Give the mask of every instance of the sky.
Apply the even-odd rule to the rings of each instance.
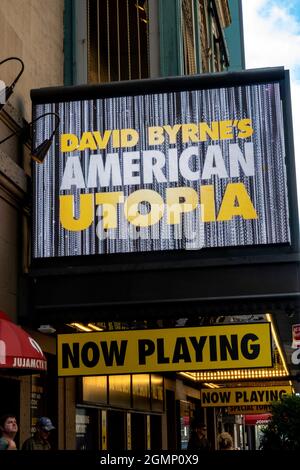
[[[246,68],[270,67],[277,66],[283,66],[290,71],[292,103],[295,155],[297,173],[298,191],[298,202],[300,199],[300,86],[300,0],[242,0],[244,31],[245,46]]]

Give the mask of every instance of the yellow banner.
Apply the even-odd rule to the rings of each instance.
[[[271,335],[269,323],[253,323],[249,324],[241,324],[188,328],[181,328],[146,330],[68,334],[58,335],[57,343],[58,371],[59,376],[122,374],[148,372],[214,370],[237,368],[256,368],[272,366]]]
[[[241,407],[244,405],[259,405],[270,404],[275,401],[279,401],[287,395],[292,393],[292,388],[289,386],[279,386],[275,387],[258,387],[236,388],[205,389],[201,389],[201,407],[219,407],[236,406]]]
[[[270,413],[271,411],[271,406],[270,404],[266,404],[264,405],[243,405],[228,407],[227,409],[227,413],[231,415],[236,415],[236,414],[240,415],[247,414],[261,414]]]

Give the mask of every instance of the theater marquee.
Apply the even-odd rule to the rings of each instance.
[[[57,335],[58,376],[122,374],[132,373],[186,371],[271,367],[272,359],[270,328],[270,323],[251,323],[189,328],[175,328],[169,329],[122,331],[91,333],[67,334]]]
[[[201,78],[197,83],[186,78],[179,90],[176,80],[169,82],[169,92],[160,92],[160,81],[149,90],[145,81],[138,94],[131,85],[127,95],[118,96],[118,87],[111,86],[109,94],[104,87],[81,87],[81,92],[65,97],[60,93],[60,102],[45,101],[34,104],[34,113],[36,117],[48,112],[58,112],[61,122],[56,144],[51,148],[43,165],[34,164],[34,258],[115,253],[140,252],[279,244],[290,244],[290,237],[285,142],[281,90],[279,81],[230,85],[228,79],[224,85],[201,87]],[[49,136],[51,117],[36,121],[35,142],[36,147]],[[87,93],[92,93],[93,99],[86,99]],[[53,89],[53,100],[58,101]]]

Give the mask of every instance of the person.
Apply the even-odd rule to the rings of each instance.
[[[227,432],[221,432],[218,438],[219,448],[219,450],[234,450],[233,445],[233,439],[231,435]]]
[[[48,417],[42,417],[37,420],[36,426],[36,430],[34,436],[31,437],[25,440],[22,446],[22,450],[47,450],[45,451],[51,450],[51,446],[48,440],[51,431],[55,429],[51,421]]]
[[[18,427],[16,417],[10,414],[5,414],[0,419],[0,431],[1,435],[0,440],[0,450],[18,450],[14,439],[18,431]]]
[[[207,438],[207,429],[206,424],[202,422],[195,419],[192,423],[191,429],[191,433],[187,448],[187,450],[192,451],[200,451],[204,450],[206,451],[210,450],[210,444]]]

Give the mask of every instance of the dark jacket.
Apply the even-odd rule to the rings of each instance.
[[[33,437],[29,438],[23,443],[22,450],[51,450],[51,446],[49,442],[43,440],[37,435],[39,434],[35,434]]]
[[[194,431],[193,431],[190,438],[188,443],[187,450],[192,451],[202,451],[202,450],[206,451],[210,450],[210,444],[208,440],[205,437],[199,438],[198,434]]]

